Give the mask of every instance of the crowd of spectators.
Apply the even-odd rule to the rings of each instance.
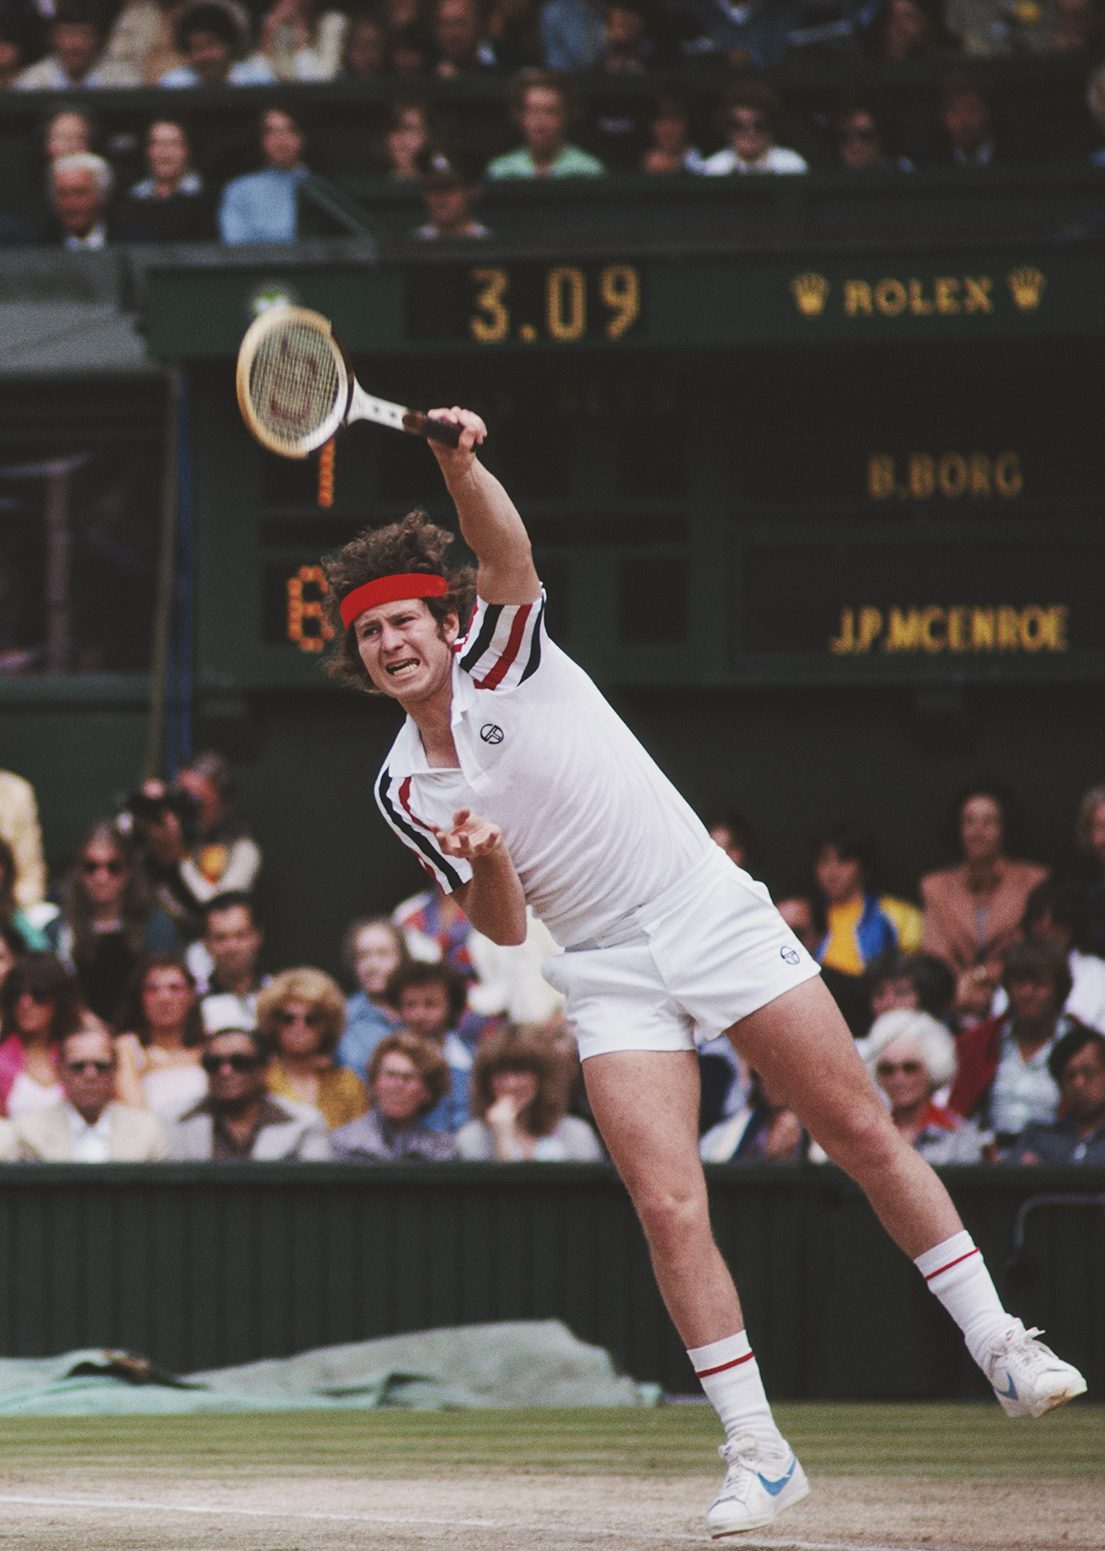
[[[1105,9],[1098,0],[792,0],[377,0],[367,6],[295,0],[249,6],[237,0],[0,0],[0,91],[66,93],[68,101],[42,124],[31,188],[9,189],[0,218],[0,241],[97,248],[114,241],[288,242],[297,238],[297,184],[342,175],[354,145],[360,174],[420,186],[426,200],[425,220],[410,233],[420,239],[488,236],[474,209],[482,180],[644,173],[655,176],[893,172],[934,167],[989,168],[1052,160],[1099,166],[1105,158]],[[1024,56],[1068,58],[1085,65],[1054,122],[1022,121],[992,77],[992,60]],[[321,104],[287,94],[296,84],[399,83],[402,97],[366,98],[362,127],[343,117],[345,154],[315,140],[312,121]],[[94,115],[98,89],[166,87],[165,106],[136,128],[108,133]],[[807,58],[843,61],[844,88],[791,100],[780,67]],[[251,87],[252,137],[231,133],[188,89]],[[929,89],[904,96],[879,71],[918,64],[931,72]],[[457,82],[492,83],[477,116],[437,87]]]
[[[498,950],[474,931],[449,897],[431,890],[398,904],[391,915],[356,918],[335,948],[349,977],[345,987],[319,966],[268,966],[256,890],[262,854],[236,811],[234,776],[220,755],[201,753],[170,783],[148,782],[86,834],[56,888],[48,890],[34,792],[18,775],[0,771],[0,1158],[44,1161],[272,1160],[599,1161],[605,1154],[589,1118],[576,1050],[558,998],[537,967],[555,945],[536,919],[523,947]],[[932,1163],[1105,1163],[1105,784],[1086,791],[1077,814],[1071,856],[1048,866],[1028,860],[1015,799],[999,781],[974,781],[957,796],[946,821],[949,863],[919,878],[915,902],[883,891],[876,840],[854,821],[838,821],[813,835],[803,886],[779,892],[779,907],[818,960],[897,1127]],[[825,1161],[786,1102],[720,1038],[700,1050],[702,1157],[712,1163]],[[735,866],[759,867],[748,820],[731,812],[710,829]]]

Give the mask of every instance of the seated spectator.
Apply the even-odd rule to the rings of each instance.
[[[20,1158],[28,1161],[94,1163],[144,1163],[161,1161],[168,1155],[166,1137],[160,1120],[145,1109],[129,1107],[113,1099],[116,1074],[116,1059],[111,1036],[106,1027],[82,1027],[61,1040],[59,1077],[63,1097],[52,1105],[24,1114],[14,1123]]]
[[[491,179],[579,176],[600,176],[606,171],[598,159],[568,141],[568,131],[578,114],[577,99],[569,82],[552,71],[531,68],[519,72],[512,82],[509,94],[510,110],[524,141],[522,147],[491,160],[485,175]]]
[[[1091,1028],[1105,1029],[1105,961],[1087,950],[1091,940],[1091,922],[1089,901],[1084,886],[1074,878],[1049,877],[1035,887],[1028,898],[1022,923],[1022,931],[1027,939],[1053,942],[1066,954],[1072,985],[1062,1010]],[[993,1014],[1005,1012],[1007,1001],[1004,991],[999,989],[992,1004]]]
[[[601,87],[602,82],[645,77],[658,64],[659,48],[652,28],[653,12],[644,0],[607,0],[604,10],[604,47],[596,66],[595,85]],[[591,141],[607,169],[632,170],[638,164],[645,148],[647,131],[644,125],[641,100],[619,94],[610,97],[600,92],[593,108],[591,120]]]
[[[750,1071],[747,1100],[735,1113],[720,1121],[704,1134],[700,1142],[700,1154],[705,1163],[743,1162],[758,1163],[769,1162],[786,1163],[801,1162],[807,1152],[808,1139],[799,1121],[782,1096],[758,1073]]]
[[[256,1028],[224,1028],[207,1038],[201,1062],[208,1077],[208,1095],[179,1119],[169,1131],[169,1156],[176,1161],[277,1160],[324,1161],[332,1157],[325,1123],[319,1112],[268,1093],[266,1083],[271,1052],[268,1043]]]
[[[707,826],[711,838],[725,853],[733,864],[747,871],[752,871],[756,846],[751,824],[743,812],[736,809],[731,809],[714,818]]]
[[[718,117],[718,128],[728,142],[722,149],[707,157],[701,167],[701,172],[712,177],[739,174],[790,174],[807,172],[808,164],[794,149],[777,144],[781,123],[781,104],[773,87],[764,80],[751,80],[730,86],[724,94]]]
[[[973,1124],[935,1100],[937,1092],[951,1082],[956,1070],[956,1042],[946,1027],[924,1011],[900,1009],[879,1015],[858,1049],[885,1098],[898,1131],[932,1165],[981,1162],[987,1137]]]
[[[994,1133],[999,1154],[1005,1154],[1028,1124],[1055,1120],[1060,1093],[1048,1067],[1049,1055],[1059,1039],[1077,1024],[1061,1010],[1071,987],[1065,953],[1053,943],[1042,941],[1014,942],[1005,952],[1002,983],[1008,996],[1008,1012],[961,1032],[958,1043],[958,1068],[949,1097],[949,1107],[966,1119],[973,1119]]]
[[[382,1039],[401,1027],[396,1009],[387,1001],[388,982],[394,973],[411,962],[405,938],[391,920],[383,916],[361,918],[353,922],[346,932],[342,948],[342,960],[357,981],[358,989],[348,999],[345,1010],[345,1026],[335,1052],[336,1062],[357,1074],[364,1072],[375,1049]]]
[[[91,114],[79,108],[68,107],[56,111],[47,118],[42,137],[44,161],[48,165],[61,157],[96,150],[97,132],[96,121]]]
[[[924,1011],[948,1027],[955,995],[955,977],[943,961],[925,953],[905,954],[892,950],[869,963],[865,976],[871,1022],[892,1010],[900,1009]]]
[[[867,1026],[868,998],[863,975],[868,964],[889,951],[911,952],[920,947],[923,929],[921,912],[909,903],[876,891],[877,848],[872,837],[850,823],[837,823],[816,836],[812,845],[813,867],[817,890],[814,902],[815,921],[822,934],[814,951],[826,974],[826,982],[836,998],[854,1034],[861,1035]]]
[[[430,41],[423,26],[418,22],[396,28],[389,33],[389,47],[391,74],[396,77],[423,77],[428,70],[432,52]]]
[[[429,108],[424,101],[395,102],[389,113],[382,146],[382,169],[385,176],[401,181],[416,181],[419,176],[419,159],[431,147],[433,132]]]
[[[331,1130],[364,1114],[369,1102],[363,1083],[355,1073],[334,1063],[334,1053],[344,1026],[345,999],[337,983],[326,973],[312,967],[298,967],[276,974],[257,996],[257,1026],[274,1054],[266,1077],[270,1093],[317,1109]]]
[[[183,960],[172,954],[154,954],[140,963],[131,978],[118,1018],[116,1096],[127,1105],[147,1108],[166,1122],[174,1121],[206,1095],[207,1083],[201,1064],[204,1032],[195,980]]]
[[[340,78],[347,80],[379,80],[387,77],[390,72],[390,45],[387,25],[382,12],[372,9],[352,12],[344,38]]]
[[[910,903],[876,892],[877,848],[873,837],[851,823],[837,823],[821,832],[813,841],[813,869],[819,893],[818,904],[825,918],[825,931],[816,954],[821,964],[858,976],[877,956],[896,949],[907,954],[919,950],[923,929],[922,913]]]
[[[485,1039],[477,1053],[472,1082],[473,1119],[457,1131],[456,1155],[461,1160],[511,1162],[585,1162],[602,1160],[603,1150],[594,1129],[585,1121],[568,1114],[561,1064],[547,1036],[525,1028],[505,1028]]]
[[[466,1004],[467,989],[463,978],[447,964],[431,964],[414,961],[393,974],[387,986],[387,1001],[396,1007],[403,1027],[435,1044],[444,1056],[450,1072],[450,1090],[423,1120],[432,1129],[456,1132],[469,1118],[472,1055],[456,1031]]]
[[[1020,934],[1020,923],[1029,893],[1046,875],[1046,869],[1009,855],[1020,843],[1020,819],[1011,795],[999,781],[969,783],[954,800],[946,825],[946,839],[958,849],[962,859],[958,865],[926,874],[919,883],[924,912],[924,950],[943,959],[957,976],[957,1008],[971,998],[975,984],[981,985],[988,1001],[1002,953]]]
[[[1105,1164],[1105,1035],[1094,1029],[1072,1029],[1057,1042],[1049,1057],[1049,1068],[1061,1094],[1061,1115],[1051,1123],[1034,1123],[1026,1127],[1012,1153],[1012,1161],[1023,1163],[1061,1164]]]
[[[297,234],[297,186],[309,173],[305,159],[306,137],[300,120],[292,113],[283,109],[270,107],[261,112],[259,123],[263,169],[232,180],[224,187],[219,205],[218,222],[221,241],[226,244],[294,242]]]
[[[201,175],[193,166],[190,138],[186,127],[178,120],[162,119],[151,123],[145,138],[145,158],[148,174],[127,192],[118,215],[118,232],[123,240],[134,242],[177,241],[204,241],[213,239],[215,234],[214,207]]]
[[[16,903],[15,888],[16,875],[14,854],[10,845],[0,837],[0,922],[13,941],[18,944],[16,951],[20,953],[30,950],[47,950],[50,945],[46,932],[35,925],[31,919]]]
[[[445,962],[462,976],[471,991],[481,977],[472,946],[478,935],[452,895],[446,894],[435,886],[402,902],[392,913],[392,919],[404,935],[410,955],[420,962]],[[461,1015],[457,1031],[464,1043],[471,1048],[477,1044],[487,1025],[486,1013],[469,1005]]]
[[[1080,799],[1075,831],[1077,848],[1080,855],[1090,910],[1090,946],[1093,952],[1105,957],[1105,784],[1092,786],[1085,791]],[[1105,92],[1105,76],[1103,76],[1103,92]]]
[[[160,78],[159,85],[174,88],[209,86],[274,84],[275,76],[267,61],[256,55],[245,58],[249,36],[239,7],[222,0],[199,0],[183,11],[177,24],[176,45],[186,64],[167,70]]]
[[[42,902],[45,896],[47,880],[37,803],[33,786],[22,777],[6,769],[0,769],[0,837],[10,846],[15,869],[13,890],[16,905],[27,911]]]
[[[944,0],[885,0],[866,36],[869,51],[878,59],[898,63],[917,60],[938,59],[960,52],[960,41],[946,23]]]
[[[701,152],[692,142],[690,113],[687,101],[676,93],[665,93],[655,101],[647,126],[650,143],[641,160],[641,171],[657,175],[701,172],[704,159]]]
[[[941,89],[938,116],[939,141],[938,164],[967,169],[985,169],[996,162],[1003,163],[1013,159],[1009,148],[998,136],[991,96],[976,79],[958,74],[947,78]]]
[[[474,165],[461,152],[448,154],[440,150],[428,150],[419,156],[420,175],[419,180],[427,220],[415,230],[414,236],[423,241],[485,239],[491,235],[489,228],[475,218],[474,209],[481,192],[479,175]]]
[[[791,0],[753,0],[744,4],[733,4],[728,0],[672,0],[669,9],[673,15],[680,54],[689,59],[717,59],[734,68],[769,69],[779,64],[786,52],[790,35],[798,20],[799,6]]]
[[[220,893],[252,893],[262,866],[262,853],[237,814],[237,783],[228,761],[216,751],[199,752],[181,767],[173,783],[148,779],[124,809],[118,823],[134,832],[143,848],[147,869],[154,881],[162,907],[176,920],[181,931],[191,939],[203,931],[205,906]]]
[[[450,1070],[437,1044],[406,1031],[398,1031],[385,1037],[373,1052],[367,1071],[371,1108],[367,1113],[331,1133],[330,1142],[336,1159],[353,1162],[419,1159],[442,1161],[454,1157],[455,1146],[453,1134],[429,1128],[424,1119],[441,1101],[450,1087]]]
[[[430,34],[433,46],[429,73],[438,79],[453,80],[476,77],[498,70],[498,61],[487,30],[487,17],[484,0],[431,0]]]
[[[141,84],[137,75],[122,65],[105,61],[100,58],[104,42],[103,31],[98,12],[91,5],[62,4],[54,11],[50,29],[50,52],[20,72],[14,82],[15,89],[50,91],[131,86]]]
[[[539,18],[541,53],[544,66],[551,70],[572,74],[582,73],[594,67],[600,59],[605,43],[604,7],[600,0],[543,0]]]
[[[246,893],[229,892],[212,899],[205,908],[203,945],[213,966],[201,1005],[204,1027],[208,1034],[225,1027],[255,1026],[257,994],[265,982],[258,969],[264,936],[254,900]]]
[[[68,251],[97,251],[106,247],[111,236],[108,211],[114,184],[114,177],[110,165],[101,157],[92,153],[81,153],[59,158],[51,163],[47,177],[47,195],[56,225],[56,238]]]
[[[339,73],[349,18],[342,9],[324,8],[324,0],[276,0],[260,21],[258,54],[267,63],[278,81],[332,81]]]
[[[841,103],[832,116],[830,126],[833,155],[832,165],[846,172],[912,171],[912,162],[896,153],[893,133],[883,112],[867,102],[854,99]]]
[[[1047,53],[1069,55],[1099,52],[1105,42],[1105,22],[1099,0],[1052,0],[1052,13],[1051,24],[1046,33],[1045,46]]]
[[[543,63],[540,35],[540,20],[541,0],[490,0],[487,29],[497,62],[502,69],[513,71],[526,66],[535,66]]]
[[[815,921],[814,903],[807,894],[795,894],[782,897],[775,903],[779,914],[809,952],[814,954],[821,937]]]
[[[181,944],[173,922],[154,903],[148,883],[129,842],[109,821],[96,824],[86,835],[64,883],[61,917],[51,935],[56,952],[75,969],[87,1007],[106,1022],[114,1025],[130,976],[145,953],[179,951]]]
[[[124,0],[111,24],[103,56],[104,60],[124,66],[145,86],[157,85],[168,71],[183,67],[187,62],[178,46],[177,24],[192,0]],[[247,13],[232,0],[226,0],[227,6],[238,15],[242,34],[247,34],[249,25]]]
[[[22,955],[10,969],[0,989],[0,1113],[13,1118],[48,1106],[62,1097],[57,1072],[60,1041],[79,1027],[83,1013],[78,983],[59,958],[43,951]]]

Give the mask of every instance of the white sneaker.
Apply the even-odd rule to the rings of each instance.
[[[710,1536],[716,1538],[770,1526],[781,1512],[805,1498],[809,1491],[808,1479],[794,1454],[784,1442],[782,1453],[769,1456],[754,1438],[743,1437],[718,1448],[728,1467],[721,1490],[705,1516]]]
[[[1039,1416],[1087,1391],[1086,1379],[1074,1366],[1065,1362],[1038,1339],[1041,1332],[1036,1328],[1026,1329],[1018,1319],[1003,1336],[993,1342],[984,1365],[984,1370],[1006,1415],[1012,1417]]]

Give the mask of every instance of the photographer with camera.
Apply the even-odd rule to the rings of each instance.
[[[204,907],[219,894],[253,892],[262,861],[260,849],[236,818],[236,782],[224,756],[209,750],[198,754],[181,767],[173,783],[150,779],[126,801],[121,818],[140,845],[147,870],[162,908],[173,918],[183,936],[193,941],[204,931]]]

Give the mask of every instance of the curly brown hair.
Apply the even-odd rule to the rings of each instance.
[[[537,1094],[518,1119],[523,1128],[536,1138],[550,1135],[566,1112],[567,1104],[563,1071],[548,1034],[539,1027],[530,1025],[508,1026],[483,1036],[477,1051],[472,1074],[472,1111],[476,1118],[483,1119],[494,1101],[493,1077],[504,1071],[532,1073],[537,1081]]]
[[[321,557],[328,586],[326,606],[334,633],[326,664],[328,675],[367,693],[379,693],[372,684],[361,661],[353,627],[346,629],[340,614],[340,600],[357,586],[389,575],[420,572],[445,576],[450,588],[445,595],[422,600],[440,626],[452,613],[458,617],[462,635],[475,604],[476,572],[470,565],[450,571],[445,559],[454,537],[445,529],[432,522],[424,510],[416,509],[395,523],[382,527],[365,529],[339,549]]]

